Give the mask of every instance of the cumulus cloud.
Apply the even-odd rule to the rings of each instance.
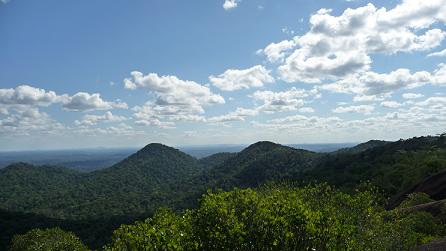
[[[155,126],[157,127],[166,129],[167,128],[173,128],[174,124],[173,122],[167,122],[158,120],[160,119],[152,118],[146,118],[148,119],[143,119],[135,121],[135,124],[145,126]]]
[[[64,129],[64,126],[50,118],[50,116],[46,113],[39,111],[39,109],[35,107],[23,106],[14,106],[11,112],[9,112],[5,118],[0,119],[0,134],[5,135],[29,135],[38,132],[44,134],[51,134]]]
[[[149,101],[142,106],[137,106],[133,108],[134,116],[137,120],[138,124],[144,125],[157,126],[164,128],[173,126],[172,122],[167,122],[164,120],[177,121],[183,120],[188,121],[197,121],[199,114],[204,114],[204,107],[217,104],[224,104],[225,101],[223,97],[212,92],[207,86],[201,85],[193,81],[182,80],[174,76],[159,76],[155,73],[144,75],[140,72],[135,71],[131,73],[132,77],[124,80],[124,84],[125,88],[134,90],[138,88],[144,89],[154,96],[154,99]]]
[[[287,82],[293,82],[300,81],[310,83],[320,83],[325,79],[336,79],[355,72],[368,71],[371,60],[369,56],[360,51],[338,52],[321,56],[316,56],[308,57],[306,51],[297,50],[285,60],[285,64],[279,67],[279,72],[281,79]]]
[[[380,105],[383,107],[388,108],[398,108],[404,105],[395,101],[384,101],[383,103],[382,101]]]
[[[427,56],[430,57],[446,57],[446,49],[444,49],[444,50],[428,54]]]
[[[364,102],[381,101],[385,99],[385,97],[384,96],[370,95],[358,95],[353,98],[354,103],[355,102]]]
[[[62,103],[65,109],[71,111],[107,110],[109,109],[118,108],[126,109],[127,105],[126,103],[119,101],[112,102],[103,100],[98,93],[92,94],[80,92],[72,96],[67,94],[59,95],[54,92],[26,85],[21,85],[14,88],[4,89],[0,89],[0,104],[4,105],[6,108],[16,106],[27,106],[31,107],[44,106],[48,106],[53,104]]]
[[[250,109],[242,108],[238,107],[234,112],[231,112],[227,114],[219,116],[210,117],[210,118],[206,120],[211,123],[219,123],[233,121],[244,121],[246,117],[250,116],[254,116],[258,114],[260,110],[256,109]]]
[[[422,106],[435,107],[439,107],[444,108],[446,105],[446,97],[430,97],[423,101],[418,102],[417,101],[416,106]]]
[[[370,105],[360,105],[356,106],[344,106],[338,107],[333,110],[334,113],[356,113],[367,114],[371,114],[374,110],[375,109],[374,106]]]
[[[126,109],[129,107],[126,103],[119,101],[111,102],[109,101],[105,101],[101,98],[99,93],[90,94],[83,92],[79,92],[72,96],[65,95],[62,102],[65,109],[69,111],[82,111],[103,110],[107,110],[117,108],[122,109]]]
[[[316,111],[311,107],[301,107],[303,108],[299,108],[298,111],[302,113],[313,113]]]
[[[221,123],[233,121],[245,121],[247,117],[256,116],[261,113],[267,113],[269,114],[278,112],[297,111],[303,113],[311,113],[316,111],[310,107],[304,107],[305,103],[307,103],[306,99],[310,98],[313,99],[319,98],[320,94],[317,89],[306,90],[293,87],[288,90],[280,92],[264,91],[255,91],[250,97],[258,104],[253,108],[249,109],[245,108],[238,108],[234,111],[223,115],[211,117],[205,120],[206,122],[213,123]]]
[[[278,61],[282,58],[287,57],[279,67],[279,77],[288,82],[296,82],[319,83],[328,80],[338,80],[352,74],[362,73],[369,70],[372,62],[371,54],[380,53],[391,55],[400,52],[426,51],[439,46],[446,36],[445,32],[431,26],[438,22],[446,23],[446,0],[427,1],[417,0],[406,0],[392,9],[378,8],[371,4],[354,9],[348,8],[340,16],[332,15],[332,9],[321,9],[310,17],[310,30],[306,33],[292,41],[286,40],[268,45],[265,49],[261,50],[270,61]],[[282,53],[294,49],[290,55],[286,56]],[[271,53],[265,53],[268,49]]]
[[[431,73],[424,71],[420,71],[412,73],[407,69],[398,69],[389,73],[378,73],[370,71],[359,74],[350,75],[349,77],[339,80],[334,83],[323,85],[322,89],[328,90],[341,93],[353,93],[361,95],[365,97],[375,97],[385,95],[387,95],[392,92],[399,89],[410,89],[424,85],[432,81],[432,77]]]
[[[128,78],[124,80],[125,88],[133,90],[139,88],[143,88],[156,96],[155,104],[161,106],[173,106],[186,107],[203,113],[203,106],[217,104],[224,104],[225,102],[224,98],[217,94],[212,93],[210,89],[193,81],[182,80],[177,78],[176,76],[159,76],[155,73],[151,73],[147,75],[143,75],[141,72],[135,71],[131,73],[132,78]]]
[[[399,69],[386,74],[381,74],[373,72],[368,72],[358,78],[358,83],[365,85],[366,93],[371,94],[379,94],[386,93],[403,88],[413,88],[421,86],[429,82],[431,77],[429,72],[423,71],[415,72],[412,75],[408,69]]]
[[[433,84],[438,85],[446,85],[446,64],[443,63],[442,62],[434,72],[432,78],[432,80]]]
[[[4,89],[0,89],[0,104],[7,105],[26,105],[43,106],[47,106],[53,103],[59,102],[60,98],[55,92],[51,91],[46,91],[46,90],[26,85],[21,85],[14,88]]]
[[[403,96],[402,97],[405,99],[415,99],[420,98],[425,96],[423,94],[413,93],[405,93],[401,95]]]
[[[88,114],[84,116],[83,116],[82,120],[76,120],[75,123],[76,125],[85,126],[90,126],[98,124],[100,122],[118,122],[126,120],[127,118],[123,116],[120,116],[112,114],[112,112],[108,111],[105,114],[101,115],[92,115]]]
[[[242,0],[225,0],[225,2],[223,4],[223,8],[226,10],[228,10],[236,8],[241,1]]]
[[[417,135],[425,135],[427,129],[429,134],[434,134],[443,131],[446,120],[446,100],[435,98],[411,107],[399,108],[397,112],[390,112],[383,115],[378,113],[376,116],[369,116],[364,118],[351,120],[344,120],[337,117],[323,117],[315,116],[309,117],[301,115],[295,115],[282,118],[273,119],[263,123],[255,122],[252,123],[255,128],[264,130],[263,133],[270,131],[275,135],[279,132],[287,138],[292,137],[294,138],[311,135],[310,138],[314,137],[318,138],[322,137],[326,140],[327,138],[336,139],[355,136],[363,139],[376,138],[395,139]],[[321,129],[316,131],[314,129]]]
[[[263,54],[267,57],[268,61],[273,62],[282,61],[289,51],[296,46],[296,41],[292,40],[284,40],[278,43],[271,43],[266,47],[257,51],[257,54]],[[297,41],[298,37],[296,37]]]
[[[306,90],[293,87],[286,91],[281,92],[263,91],[258,91],[254,92],[251,96],[254,100],[261,103],[258,107],[258,109],[264,112],[270,113],[277,112],[294,111],[304,106],[304,98],[307,98],[311,96],[315,97],[320,94],[317,89]]]
[[[310,117],[302,115],[291,115],[293,116],[288,116],[283,118],[273,119],[267,122],[274,123],[280,123],[299,122],[311,123],[315,124],[321,122],[325,123],[326,122],[330,122],[330,123],[343,121],[341,119],[337,117],[329,117],[325,118],[321,117],[313,116]]]
[[[233,91],[242,89],[246,89],[265,86],[263,85],[269,83],[274,83],[274,78],[270,75],[270,71],[265,68],[265,66],[257,65],[250,68],[242,70],[232,69],[227,70],[222,74],[216,76],[210,75],[209,79],[212,84],[218,88],[225,91]]]

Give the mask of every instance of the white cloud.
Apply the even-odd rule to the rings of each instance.
[[[233,91],[243,89],[247,89],[252,88],[261,87],[265,84],[274,82],[274,78],[270,75],[270,71],[261,65],[257,65],[250,68],[242,70],[230,69],[226,70],[223,74],[216,76],[210,75],[209,79],[212,84],[218,88],[225,91]]]
[[[225,0],[224,5],[223,3],[223,8],[226,10],[228,10],[236,8],[241,1],[242,0]]]
[[[442,107],[442,108],[446,106],[446,97],[430,97],[423,101],[419,102],[416,103],[416,106],[420,106],[437,107]]]
[[[358,82],[365,85],[366,89],[366,93],[371,94],[378,94],[387,93],[398,89],[405,88],[412,88],[421,86],[429,82],[431,77],[429,72],[423,71],[415,72],[412,75],[408,69],[399,69],[386,74],[381,74],[372,72],[368,72],[365,74],[359,77]]]
[[[294,40],[296,48],[285,60],[279,68],[280,78],[288,82],[296,82],[319,83],[328,80],[337,80],[352,74],[364,73],[369,70],[372,62],[370,55],[375,53],[394,54],[398,52],[426,51],[439,46],[446,36],[445,32],[437,28],[430,29],[435,22],[446,22],[446,0],[427,1],[417,0],[407,0],[392,9],[378,8],[371,4],[354,9],[347,8],[340,16],[331,15],[331,9],[321,9],[310,17],[310,31]],[[272,60],[282,58],[282,50],[278,49],[272,55]],[[290,41],[286,40],[273,45],[284,44],[286,49],[291,47]]]
[[[143,119],[135,121],[135,124],[145,126],[155,126],[157,127],[166,129],[167,128],[173,128],[174,124],[173,122],[165,122],[155,118],[150,118],[146,119]]]
[[[373,95],[358,95],[353,98],[354,103],[355,102],[365,102],[380,101],[384,100],[385,97],[381,96]]]
[[[287,27],[285,27],[281,29],[282,33],[289,35],[294,35],[295,33],[295,31]],[[302,19],[299,19],[299,23],[300,21]]]
[[[4,105],[6,108],[14,106],[27,106],[31,107],[44,106],[48,106],[53,104],[62,103],[65,109],[71,111],[105,110],[116,108],[127,109],[127,104],[118,100],[114,102],[104,101],[98,93],[92,94],[80,92],[70,97],[68,94],[58,95],[53,91],[46,91],[46,90],[26,85],[20,85],[15,88],[5,89],[0,89],[0,104]]]
[[[301,107],[303,108],[299,108],[298,111],[302,113],[314,113],[315,111],[313,108],[309,107]]]
[[[339,122],[343,120],[337,117],[326,117],[328,118],[319,117],[315,116],[309,117],[302,115],[291,115],[293,116],[288,116],[284,118],[274,119],[269,121],[269,122],[274,123],[280,123],[299,122],[308,122],[312,123],[325,122],[331,122],[329,123],[335,122]]]
[[[383,107],[388,108],[398,108],[404,105],[395,101],[384,101],[383,103],[382,101],[380,105]]]
[[[135,71],[131,73],[132,77],[124,80],[125,88],[130,89],[143,88],[156,96],[155,104],[161,106],[174,106],[185,107],[202,112],[203,110],[202,106],[217,104],[224,104],[225,102],[224,98],[217,94],[212,93],[209,88],[192,81],[182,80],[179,79],[175,76],[159,76],[155,73],[151,73],[145,76],[140,72]]]
[[[72,96],[65,95],[62,102],[65,109],[69,111],[83,111],[104,110],[108,110],[117,108],[122,109],[128,109],[127,104],[118,100],[114,102],[105,101],[101,98],[99,93],[90,94],[83,92],[79,92]]]
[[[357,101],[361,101],[361,97],[365,98],[370,97],[380,98],[380,96],[385,96],[394,91],[400,89],[410,89],[422,86],[432,81],[432,76],[429,72],[423,71],[412,73],[407,69],[398,69],[389,73],[378,73],[370,71],[359,74],[351,75],[334,83],[323,85],[322,89],[328,90],[341,93],[355,93],[360,95]]]
[[[34,133],[47,134],[52,134],[56,132],[64,129],[64,126],[50,118],[50,116],[46,113],[39,111],[39,109],[35,107],[25,106],[17,106],[12,108],[12,111],[7,114],[7,117],[0,119],[0,135],[30,135]]]
[[[296,46],[296,42],[293,40],[284,40],[278,43],[272,43],[263,49],[258,50],[256,54],[263,54],[267,57],[268,61],[273,62],[282,61],[289,51]],[[296,40],[298,39],[296,36]]]
[[[212,93],[209,87],[201,85],[196,82],[178,79],[176,76],[159,76],[155,73],[151,73],[145,76],[141,73],[136,71],[131,73],[132,77],[124,80],[125,88],[135,90],[133,89],[142,88],[146,90],[154,96],[154,100],[149,101],[142,106],[137,106],[132,109],[138,124],[143,125],[157,126],[163,128],[173,127],[174,123],[169,121],[199,121],[204,120],[203,116],[197,116],[204,113],[204,107],[216,104],[224,104],[225,100],[222,96]]]
[[[254,116],[258,114],[259,113],[258,109],[250,109],[242,108],[238,107],[235,111],[224,115],[211,117],[207,119],[208,122],[213,123],[219,123],[233,121],[244,121],[246,117],[250,116]]]
[[[200,115],[184,114],[181,114],[177,115],[172,115],[167,118],[171,121],[181,121],[198,122],[204,122],[206,121],[205,117]]]
[[[294,111],[304,106],[304,99],[311,96],[315,97],[320,94],[317,89],[308,90],[302,89],[298,89],[294,87],[286,91],[281,92],[263,91],[257,91],[253,93],[251,97],[256,101],[261,102],[261,103],[258,107],[258,109],[264,112],[270,113],[277,112]]]
[[[321,56],[312,56],[310,57],[306,56],[307,52],[303,50],[297,50],[285,60],[285,64],[279,67],[279,74],[282,80],[289,82],[293,82],[300,81],[310,83],[319,83],[326,79],[334,79],[345,76],[354,72],[368,71],[371,60],[368,55],[360,51],[338,52]]]
[[[439,133],[444,131],[444,124],[446,121],[446,101],[432,100],[422,104],[425,106],[416,106],[405,108],[401,108],[396,112],[392,112],[382,115],[367,117],[363,119],[349,120],[344,120],[337,117],[317,117],[319,116],[308,117],[301,115],[295,115],[268,121],[266,123],[252,122],[253,126],[262,132],[264,135],[270,132],[274,135],[284,135],[283,140],[300,138],[303,137],[313,139],[318,139],[323,138],[323,142],[327,142],[327,139],[336,140],[348,138],[361,138],[361,140],[367,140],[371,138],[394,139],[417,136]],[[438,104],[434,107],[430,106],[433,103]]]
[[[435,56],[442,57],[446,57],[446,49],[444,49],[444,50],[428,54],[427,56],[430,57]]]
[[[75,123],[76,125],[85,126],[90,126],[98,124],[100,122],[118,122],[126,120],[127,118],[123,116],[113,115],[112,112],[108,111],[105,114],[101,115],[92,115],[88,114],[84,116],[83,117],[81,121],[76,120]]]
[[[440,64],[439,64],[437,69],[435,70],[433,74],[432,79],[433,84],[438,85],[446,85],[446,64],[442,63]]]
[[[15,88],[5,89],[0,89],[0,104],[5,105],[24,105],[43,106],[47,106],[53,103],[60,101],[60,97],[53,91],[47,91],[43,89],[33,87],[26,85],[20,85]]]
[[[256,91],[250,96],[256,102],[260,103],[251,109],[243,108],[238,107],[235,111],[222,115],[208,118],[206,121],[210,123],[222,123],[232,121],[245,121],[246,117],[256,116],[261,113],[270,113],[292,111],[298,111],[302,113],[312,113],[316,111],[310,107],[304,107],[305,102],[304,99],[310,97],[314,99],[319,97],[320,94],[317,89],[306,90],[294,88],[282,92],[262,91]]]
[[[374,110],[374,106],[370,105],[359,105],[357,106],[350,106],[338,107],[333,110],[334,113],[356,113],[367,114],[371,114]]]
[[[405,99],[415,99],[420,98],[425,96],[423,94],[413,93],[405,93],[401,95],[403,96],[402,97]]]

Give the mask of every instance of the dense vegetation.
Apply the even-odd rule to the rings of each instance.
[[[30,231],[22,235],[18,235],[14,237],[9,248],[10,251],[21,251],[52,250],[56,251],[57,250],[84,251],[89,249],[81,242],[79,238],[72,233],[64,231],[59,228],[54,228],[52,229],[45,229],[47,230],[35,229]]]
[[[369,189],[358,191],[353,194],[342,193],[326,185],[313,185],[300,188],[282,185],[255,189],[238,189],[228,192],[208,193],[201,198],[199,206],[195,209],[188,210],[181,214],[177,214],[167,209],[161,209],[152,218],[129,225],[123,225],[114,232],[112,242],[103,248],[106,250],[407,250],[415,245],[425,243],[446,233],[444,225],[427,212],[406,213],[399,209],[389,212],[379,205],[376,193]],[[86,250],[77,238],[70,233],[65,233],[59,229],[33,230],[23,235],[15,236],[9,250],[32,250],[39,245],[45,247],[44,250]],[[409,198],[405,205],[414,205],[424,202],[418,199],[426,197],[417,195]]]
[[[329,154],[320,158],[320,162],[302,178],[308,180],[315,179],[319,181],[325,181],[338,187],[349,189],[353,189],[357,184],[367,180],[383,191],[387,196],[391,196],[401,192],[425,178],[442,170],[446,170],[446,136],[440,137],[421,137],[384,144],[376,147],[372,147],[360,152],[355,151],[351,152],[345,151],[340,154]]]
[[[424,217],[426,222],[430,222],[429,215],[416,214],[415,218],[399,218],[394,222],[386,220],[392,217],[381,212],[387,198],[397,195],[404,199],[408,189],[430,175],[446,169],[446,137],[442,135],[437,137],[422,137],[394,142],[371,141],[349,149],[344,149],[331,153],[316,153],[309,151],[296,149],[268,142],[260,142],[252,145],[238,153],[222,153],[198,160],[175,149],[158,144],[151,144],[117,164],[109,168],[89,173],[82,173],[60,167],[44,166],[34,166],[22,163],[15,164],[0,170],[0,249],[4,248],[10,240],[13,234],[25,232],[34,228],[60,227],[65,230],[72,231],[82,239],[88,246],[98,248],[109,241],[113,230],[123,223],[127,224],[139,219],[150,218],[159,207],[171,208],[173,212],[167,215],[176,219],[182,210],[188,208],[198,208],[185,214],[185,218],[193,216],[192,212],[199,212],[207,199],[247,193],[262,202],[275,190],[236,190],[230,193],[209,194],[197,204],[198,199],[208,188],[229,191],[235,188],[254,188],[270,183],[294,182],[297,188],[313,182],[326,182],[340,190],[339,196],[360,196],[354,191],[363,181],[368,181],[385,197],[378,201],[374,198],[373,203],[378,203],[382,206],[373,208],[384,226],[390,225],[393,230],[405,221],[411,222],[409,225]],[[409,245],[441,235],[441,231],[425,230],[408,234],[413,240],[400,240]],[[282,189],[281,196],[300,196],[306,199],[304,189],[296,188]],[[338,210],[348,210],[352,209],[334,207],[332,213]],[[326,212],[324,208],[313,208],[319,213]],[[330,201],[336,205],[342,202]],[[338,219],[348,225],[345,219]],[[192,226],[197,222],[188,222]],[[20,220],[24,215],[26,220]]]
[[[334,190],[330,186],[320,185],[301,188],[287,187],[262,188],[258,190],[248,189],[236,189],[230,192],[209,193],[203,197],[198,208],[178,215],[166,210],[159,211],[153,218],[127,226],[121,226],[114,234],[112,242],[106,250],[141,250],[145,248],[165,250],[405,250],[417,244],[433,239],[444,232],[443,226],[437,223],[433,217],[428,214],[422,213],[408,215],[395,212],[389,213],[379,206],[373,192],[363,191],[351,195]]]

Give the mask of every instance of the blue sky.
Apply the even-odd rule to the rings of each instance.
[[[269,140],[281,143],[317,143],[356,142],[371,139],[396,139],[444,132],[446,124],[446,64],[446,0],[425,1],[415,0],[395,1],[329,0],[325,1],[267,0],[123,1],[48,1],[2,0],[0,8],[0,150],[141,146],[151,142],[160,142],[171,145],[250,143],[261,140]]]

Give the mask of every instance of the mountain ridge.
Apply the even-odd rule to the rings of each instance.
[[[386,196],[393,195],[418,182],[428,175],[446,169],[446,146],[444,137],[419,137],[406,140],[387,143],[356,152],[318,153],[286,146],[267,141],[256,142],[237,153],[222,153],[201,159],[197,159],[177,149],[158,143],[151,143],[109,168],[88,173],[83,173],[60,167],[35,166],[22,163],[11,165],[0,171],[0,210],[37,214],[50,218],[66,220],[94,220],[124,216],[128,220],[144,218],[152,215],[157,208],[167,207],[177,211],[197,206],[197,201],[207,189],[218,189],[229,190],[235,187],[247,188],[260,186],[272,182],[296,182],[301,183],[326,182],[349,192],[364,181],[368,180],[376,187],[383,190]],[[114,227],[118,222],[112,222]]]

